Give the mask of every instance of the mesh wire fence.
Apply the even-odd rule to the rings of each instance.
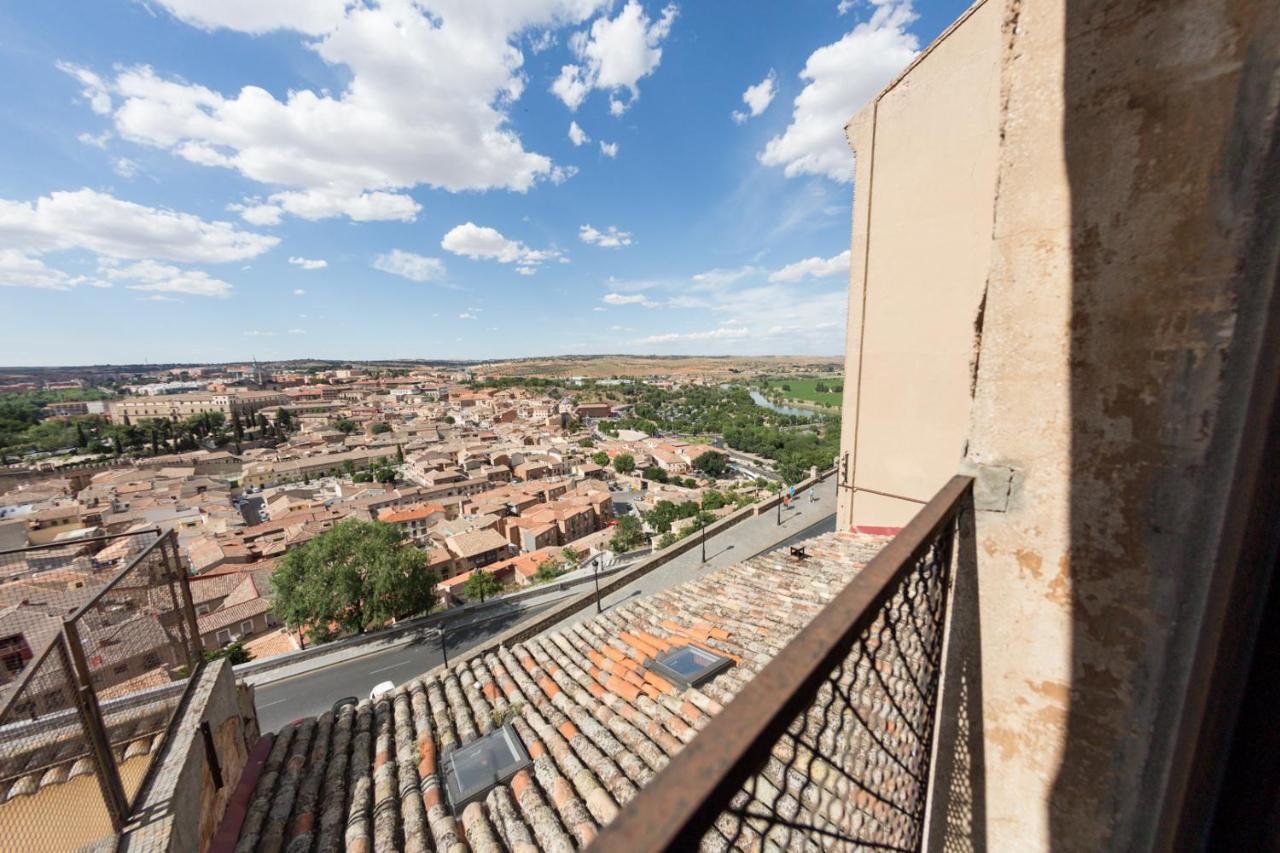
[[[74,616],[74,636],[79,642],[101,713],[112,758],[118,769],[127,796],[131,801],[163,739],[169,720],[181,700],[184,680],[193,662],[192,634],[185,609],[182,571],[178,566],[171,536],[152,543],[130,563],[127,569]]]
[[[151,530],[135,534],[0,554],[0,570],[9,579],[0,584],[0,593],[9,595],[0,617],[0,652],[5,654],[0,692],[0,850],[71,850],[111,836],[113,810],[118,820],[128,812],[184,694],[197,653],[186,575],[178,559],[175,536]]]
[[[702,841],[702,849],[871,850],[921,850],[928,790],[934,723],[941,674],[947,590],[955,528],[948,525],[901,576],[896,589],[852,649],[826,677],[813,701],[773,745],[765,763],[750,777]]]
[[[60,635],[30,662],[17,685],[16,699],[0,712],[0,850],[51,851],[74,850],[112,836],[113,826],[83,709],[78,704],[76,682],[65,642]]]

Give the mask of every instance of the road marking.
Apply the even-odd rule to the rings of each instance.
[[[413,661],[407,661],[380,668],[369,671],[372,674],[400,667],[413,664]]]
[[[263,704],[259,704],[259,709],[268,707],[279,704],[290,700],[282,699],[271,702]]]

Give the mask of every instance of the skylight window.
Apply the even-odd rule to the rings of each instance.
[[[447,793],[455,815],[459,814],[469,803],[482,799],[490,789],[509,780],[518,772],[532,763],[522,742],[509,723],[466,746],[452,751],[442,760]]]
[[[658,675],[682,687],[696,687],[711,680],[717,675],[732,666],[733,660],[698,647],[685,645],[676,647],[660,654],[649,663],[649,668]]]

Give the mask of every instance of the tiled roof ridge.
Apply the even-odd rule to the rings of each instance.
[[[798,561],[783,552],[761,555],[513,645],[497,648],[412,679],[387,696],[290,725],[278,734],[247,812],[237,851],[382,850],[496,851],[582,848],[824,606],[887,538],[834,532],[805,542],[810,559]],[[528,751],[532,764],[454,816],[446,804],[440,758],[496,729],[509,721]],[[821,812],[832,793],[793,774],[822,762],[820,757],[804,754],[776,757],[762,770],[758,784],[780,791],[779,808],[826,824]],[[646,659],[679,644],[695,645],[732,658],[738,664],[697,688],[681,690],[645,668]],[[759,845],[764,841],[752,826],[725,816],[704,843],[707,849]]]

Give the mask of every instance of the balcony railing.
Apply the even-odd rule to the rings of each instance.
[[[671,850],[744,848],[920,850],[924,833],[950,591],[961,513],[972,508],[972,479],[957,476],[738,694],[599,835],[591,849],[624,853]]]
[[[15,647],[33,649],[10,682],[0,685],[0,828],[17,850],[76,849],[111,836],[127,822],[137,795],[163,743],[200,660],[200,643],[185,570],[179,561],[175,534],[152,529],[141,533],[0,553],[0,565],[9,570],[9,583],[27,595],[17,613],[25,618],[11,626],[23,638]]]

